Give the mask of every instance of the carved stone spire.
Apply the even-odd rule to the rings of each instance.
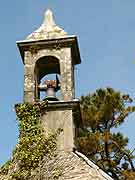
[[[54,39],[64,37],[68,36],[67,35],[67,34],[63,29],[56,25],[54,19],[52,11],[49,9],[45,12],[43,24],[35,31],[26,38],[28,40],[39,40],[50,39]]]

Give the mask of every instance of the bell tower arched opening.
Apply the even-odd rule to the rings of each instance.
[[[60,74],[60,66],[59,59],[53,56],[44,56],[37,60],[35,66],[35,99],[38,100],[42,100],[46,98],[52,99],[57,100],[55,92],[56,93],[59,89],[60,91],[60,80],[59,82]],[[46,97],[45,96],[45,91],[46,93]]]

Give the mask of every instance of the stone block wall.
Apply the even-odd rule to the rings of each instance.
[[[72,109],[67,109],[63,110],[58,109],[54,110],[47,110],[44,115],[43,115],[41,119],[42,121],[43,126],[46,134],[55,132],[57,129],[61,129],[62,130],[60,134],[58,135],[57,146],[59,151],[63,151],[61,150],[68,151],[72,151],[74,147],[74,143],[75,129],[74,125],[73,114]]]
[[[24,59],[24,101],[27,102],[33,102],[36,100],[37,94],[36,88],[37,84],[38,75],[35,70],[36,68],[36,63],[39,59],[40,62],[40,58],[47,56],[52,56],[58,59],[59,60],[60,68],[60,74],[61,92],[61,99],[66,101],[74,99],[74,70],[72,62],[71,49],[72,48],[63,48],[59,49],[41,49],[36,52],[28,51],[25,52]]]

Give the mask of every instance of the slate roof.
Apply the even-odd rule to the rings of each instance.
[[[59,174],[58,180],[114,180],[96,165],[92,162],[85,156],[81,153],[76,151],[74,152],[68,152],[60,151],[62,152],[57,152],[55,156],[51,159],[44,159],[44,164],[42,167],[42,173],[41,171],[42,176],[42,180],[48,180],[46,179],[52,180],[55,178],[51,175],[55,173],[54,172],[57,174]]]

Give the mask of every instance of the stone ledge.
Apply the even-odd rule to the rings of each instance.
[[[74,64],[80,64],[81,62],[80,54],[78,44],[77,37],[73,35],[71,36],[69,36],[65,38],[51,39],[46,39],[48,40],[43,39],[43,40],[30,41],[26,40],[18,41],[16,42],[23,60],[24,63],[24,53],[25,51],[29,51],[30,49],[30,47],[37,47],[41,49],[45,49],[46,47],[46,49],[50,48],[51,49],[55,49],[55,45],[58,45],[59,43],[60,49],[61,49],[65,47],[71,47],[72,51],[72,53],[74,56]]]
[[[62,100],[58,101],[48,101],[47,106],[47,110],[52,109],[50,110],[55,109],[64,109],[62,108],[66,109],[64,108],[69,109],[78,109],[79,111],[80,107],[80,103],[78,99],[73,99],[75,100],[67,101],[60,101]]]

